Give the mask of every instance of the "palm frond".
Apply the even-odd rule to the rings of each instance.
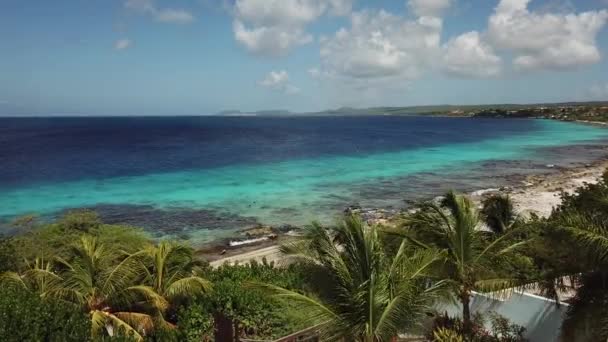
[[[153,332],[155,326],[153,317],[147,314],[140,313],[134,312],[114,312],[111,314],[118,318],[127,324],[132,328],[137,331],[146,334]]]
[[[340,318],[338,314],[333,311],[332,309],[313,297],[304,295],[294,291],[286,289],[273,285],[253,282],[249,282],[244,285],[250,288],[259,290],[277,299],[288,300],[301,306],[302,312],[306,312],[309,313],[309,323],[316,324],[335,320]]]
[[[9,286],[11,287],[16,286],[20,288],[28,290],[29,289],[22,276],[16,272],[5,272],[1,274],[0,275],[0,283],[4,286]]]
[[[131,335],[139,341],[144,341],[144,340],[140,333],[134,328],[126,322],[114,315],[107,312],[102,311],[98,310],[91,311],[92,331],[92,336],[95,337],[102,335],[104,328],[111,336],[116,334],[114,332],[124,332],[125,335]]]
[[[142,296],[151,304],[156,308],[162,311],[166,310],[169,306],[168,300],[160,294],[156,292],[154,288],[150,286],[140,285],[131,286],[126,289],[127,291],[139,294]]]
[[[182,278],[171,283],[167,288],[165,294],[167,297],[171,299],[176,297],[193,296],[207,292],[211,291],[213,285],[209,281],[197,276],[189,276],[191,277]]]

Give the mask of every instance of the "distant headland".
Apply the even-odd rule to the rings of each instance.
[[[275,117],[286,116],[330,116],[334,115],[353,116],[386,115],[404,116],[411,115],[429,115],[442,116],[500,118],[504,117],[517,118],[538,118],[557,119],[567,121],[589,121],[604,122],[608,121],[608,101],[597,101],[593,102],[572,102],[525,104],[494,104],[472,105],[439,105],[392,107],[377,107],[363,108],[343,107],[315,112],[292,112],[288,110],[279,109],[245,112],[238,110],[225,110],[217,113],[218,116],[271,116]]]

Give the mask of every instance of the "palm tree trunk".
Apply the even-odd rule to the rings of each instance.
[[[219,312],[214,315],[214,321],[215,327],[214,340],[217,342],[234,342],[234,326],[232,320],[224,315],[223,313]]]
[[[471,322],[470,305],[470,294],[466,291],[461,294],[461,302],[463,311],[462,312],[463,324],[463,328],[465,336],[469,336],[472,330]]]

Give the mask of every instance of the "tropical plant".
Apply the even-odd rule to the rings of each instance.
[[[91,322],[91,332],[93,336],[103,336],[105,331],[109,336],[124,334],[132,336],[138,340],[143,340],[143,335],[151,331],[154,327],[154,321],[151,315],[133,310],[134,306],[134,299],[129,290],[140,275],[137,266],[132,258],[125,257],[109,246],[98,243],[97,238],[85,235],[72,249],[73,257],[71,261],[60,259],[58,265],[61,281],[58,287],[47,291],[48,295],[57,298],[73,303],[89,314]]]
[[[313,273],[317,280],[316,296],[311,296],[272,285],[262,285],[275,296],[297,304],[301,311],[307,313],[306,321],[310,325],[317,324],[323,340],[374,341],[387,341],[396,337],[399,333],[415,327],[426,317],[425,313],[430,310],[434,302],[443,295],[441,282],[430,285],[426,276],[435,263],[443,257],[441,253],[431,249],[420,251],[410,254],[407,248],[408,243],[404,240],[396,254],[387,254],[376,227],[366,227],[357,216],[346,216],[341,223],[329,231],[318,225],[312,225],[308,230],[306,239],[283,246],[282,251]]]
[[[564,340],[591,341],[608,340],[608,262],[608,171],[595,183],[587,183],[571,193],[562,193],[562,201],[548,219],[536,220],[530,228],[537,231],[538,236],[529,252],[541,272],[539,284],[545,295],[556,299],[556,303],[563,299],[561,290],[576,290],[573,298],[568,299],[569,305],[561,330]]]
[[[509,262],[508,254],[527,241],[514,242],[509,240],[510,232],[497,237],[495,233],[481,229],[482,223],[479,212],[472,201],[466,196],[458,195],[450,191],[445,196],[439,205],[432,202],[423,204],[422,208],[404,221],[404,234],[413,244],[424,249],[439,249],[444,251],[444,262],[437,276],[445,281],[462,305],[462,314],[465,331],[471,331],[471,320],[470,303],[473,291],[494,291],[507,288],[518,283],[518,279],[513,279],[511,275],[499,272],[500,266]]]
[[[606,220],[596,216],[570,210],[569,212],[561,211],[542,224],[543,228],[539,238],[541,246],[534,251],[539,263],[542,267],[543,289],[546,295],[560,301],[559,291],[573,286],[576,291],[575,296],[570,299],[566,317],[562,325],[562,333],[567,340],[595,341],[608,339],[608,331],[605,327],[608,320],[608,225]]]
[[[281,302],[267,295],[259,289],[246,286],[248,282],[264,283],[291,289],[299,288],[305,281],[302,270],[296,265],[279,268],[264,259],[260,262],[252,261],[246,264],[229,265],[225,264],[217,268],[207,270],[208,279],[213,283],[213,291],[198,298],[194,304],[199,312],[205,312],[212,317],[215,327],[208,336],[214,336],[216,341],[236,341],[240,338],[259,340],[275,339],[308,327],[302,325],[300,318],[300,307]],[[182,320],[185,317],[180,317],[179,330],[185,330]]]
[[[459,317],[451,317],[446,313],[437,315],[434,320],[430,330],[425,334],[428,340],[435,342],[459,342],[463,341],[478,342],[526,342],[527,340],[524,336],[526,329],[523,327],[512,323],[506,318],[497,314],[496,312],[491,311],[488,313],[491,329],[487,329],[485,324],[485,317],[478,314],[474,315],[472,322],[472,329],[466,334],[463,322]]]
[[[173,242],[163,241],[155,246],[149,246],[131,255],[128,259],[139,261],[138,273],[144,277],[139,279],[141,284],[128,287],[128,291],[139,295],[144,301],[148,301],[150,305],[147,309],[153,312],[155,321],[164,328],[171,328],[172,324],[168,322],[165,316],[173,304],[175,314],[176,304],[181,300],[195,297],[206,292],[211,289],[211,283],[198,275],[201,264],[193,258],[193,252],[192,248]]]
[[[42,298],[46,297],[59,286],[61,279],[58,275],[54,273],[53,266],[51,262],[46,261],[42,258],[37,258],[32,262],[26,261],[26,269],[20,273],[12,271],[3,272],[0,276],[0,283],[5,286],[22,289],[38,295]]]
[[[481,212],[482,218],[487,227],[495,233],[498,234],[502,234],[512,227],[518,220],[518,216],[515,212],[514,205],[511,199],[508,195],[493,195],[486,198],[482,202],[482,207]]]
[[[98,216],[94,212],[86,211],[77,211],[67,213],[55,222],[43,224],[35,223],[27,223],[31,228],[21,229],[21,234],[17,235],[5,240],[10,248],[14,251],[14,255],[11,259],[14,263],[11,270],[20,270],[28,267],[23,260],[33,260],[37,258],[42,258],[51,261],[58,257],[68,261],[72,258],[74,241],[80,241],[82,235],[95,236],[99,244],[110,246],[116,250],[133,253],[150,244],[149,239],[142,230],[132,227],[121,225],[111,225],[101,223]],[[23,217],[20,221],[30,222],[30,217]],[[0,247],[0,258],[5,246],[4,242]]]
[[[455,331],[450,329],[444,328],[437,328],[433,333],[433,337],[432,341],[435,342],[464,342],[464,339],[462,335]]]

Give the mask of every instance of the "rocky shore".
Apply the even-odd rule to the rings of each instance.
[[[586,183],[595,183],[608,167],[608,160],[602,160],[580,167],[560,169],[556,172],[526,176],[523,180],[518,180],[518,184],[498,188],[482,189],[468,193],[474,201],[481,202],[485,197],[495,194],[508,194],[513,199],[517,211],[525,215],[531,213],[541,216],[548,216],[554,207],[560,203],[560,193],[565,192],[570,192]],[[280,255],[278,251],[278,245],[292,239],[297,238],[299,227],[287,225],[275,227],[259,224],[240,231],[238,236],[233,239],[206,246],[199,250],[199,256],[209,261],[216,266],[225,262],[236,262],[254,259],[260,261],[263,257],[269,261],[280,261]],[[344,213],[355,213],[359,215],[369,224],[376,224],[387,225],[401,213],[409,208],[395,209],[365,208],[355,204],[344,209]],[[549,164],[548,168],[555,168]]]

